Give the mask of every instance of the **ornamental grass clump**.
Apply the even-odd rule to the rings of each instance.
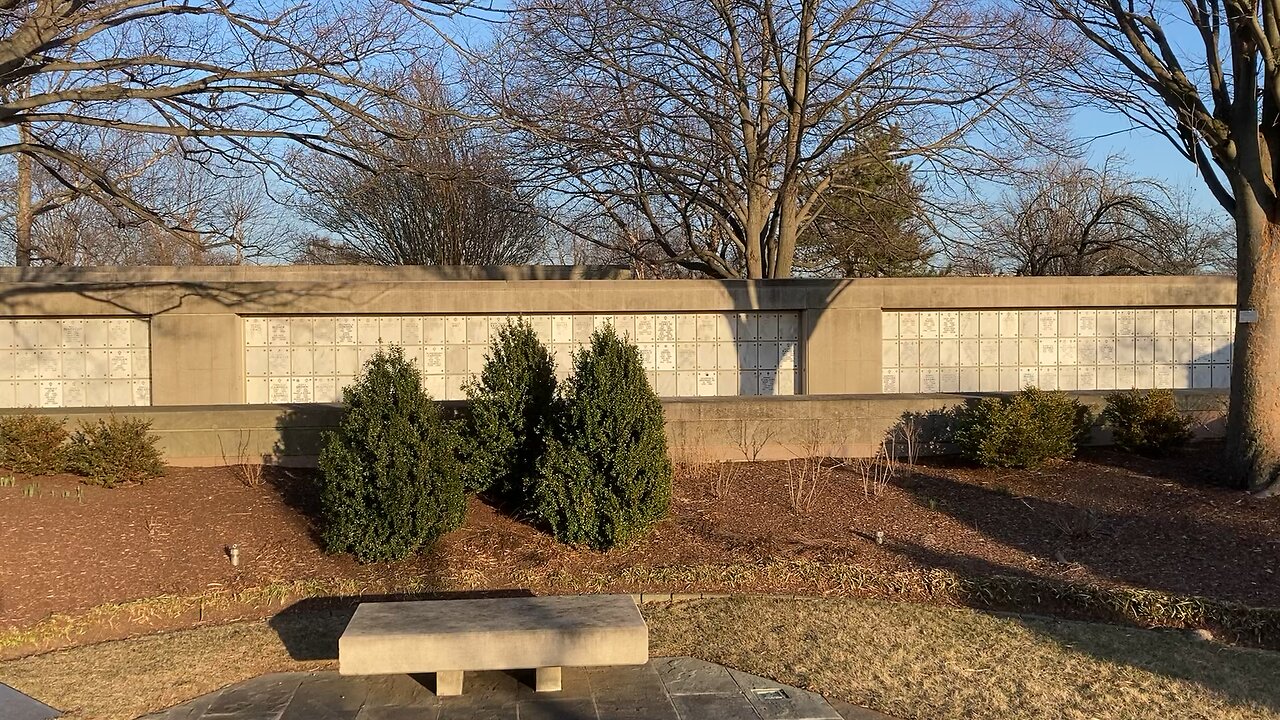
[[[522,318],[502,326],[493,342],[481,374],[466,386],[470,409],[463,438],[466,482],[468,491],[484,493],[504,506],[518,508],[524,505],[537,472],[537,465],[545,449],[545,437],[556,411],[556,390],[555,363],[551,351],[541,341],[530,323]]]
[[[321,509],[323,546],[330,552],[350,552],[361,562],[387,561],[404,558],[462,524],[466,501],[458,462],[455,456],[458,440],[453,427],[442,418],[438,408],[422,388],[418,370],[406,360],[399,346],[378,351],[367,363],[360,378],[344,390],[344,413],[337,430],[326,433],[319,463],[322,472]]]
[[[1092,425],[1092,415],[1088,408],[1065,393],[1028,388],[1010,396],[985,398],[956,409],[953,418],[953,438],[961,453],[983,466],[1033,468],[1052,460],[1070,458],[1087,438]]]
[[[563,542],[607,550],[638,538],[669,511],[672,488],[672,467],[665,438],[663,407],[648,381],[638,349],[618,335],[611,326],[595,331],[589,348],[575,352],[573,376],[566,383],[561,398],[562,408],[538,467],[539,473],[530,500],[531,514]]]

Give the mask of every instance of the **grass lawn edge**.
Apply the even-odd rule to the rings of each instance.
[[[349,579],[312,579],[283,581],[239,589],[214,589],[193,595],[163,595],[95,606],[82,612],[53,614],[33,624],[0,629],[0,658],[16,658],[93,642],[233,620],[266,618],[292,603],[308,601],[338,608],[376,599],[448,596],[459,593],[478,595],[528,589],[541,594],[620,592],[631,594],[640,602],[732,597],[771,597],[778,598],[841,597],[880,599],[1139,627],[1209,631],[1222,642],[1261,649],[1280,650],[1280,608],[1255,607],[1210,598],[1121,586],[1099,586],[1005,575],[966,576],[942,569],[877,573],[851,564],[788,560],[756,563],[672,566],[632,566],[616,572],[577,576],[528,574],[522,582],[502,589],[450,583],[438,584],[402,580],[363,586]],[[804,591],[782,594],[762,591],[774,580]]]

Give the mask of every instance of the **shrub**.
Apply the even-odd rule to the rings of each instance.
[[[607,550],[638,537],[669,510],[673,468],[667,450],[662,406],[647,380],[638,349],[618,336],[611,326],[594,332],[590,348],[575,352],[573,374],[562,395],[563,409],[539,466],[539,476],[531,497],[533,515],[546,524],[559,541]]]
[[[466,391],[471,402],[467,430],[463,437],[466,459],[465,478],[469,491],[491,491],[495,498],[512,507],[523,506],[545,447],[544,438],[553,412],[556,391],[555,364],[551,352],[541,341],[527,320],[521,319],[500,328],[479,378],[468,384]]]
[[[66,451],[65,442],[69,436],[64,427],[64,420],[47,416],[23,414],[0,416],[0,466],[22,473],[33,475],[50,475],[64,471],[66,466]]]
[[[419,372],[405,358],[401,349],[395,346],[389,351],[379,350],[367,363],[359,380],[344,390],[344,413],[337,430],[325,433],[319,464],[322,474],[321,502],[322,542],[329,552],[352,552],[361,563],[403,558],[461,524],[465,510],[465,495],[455,455],[457,440],[453,427],[443,420],[435,403],[423,392]]]
[[[1163,455],[1186,444],[1191,438],[1191,421],[1179,412],[1172,390],[1160,390],[1119,392],[1108,395],[1101,418],[1105,426],[1111,429],[1116,444],[1127,451],[1148,455]]]
[[[1093,419],[1088,408],[1064,393],[1044,391],[1030,387],[1011,396],[985,398],[958,409],[954,419],[954,440],[963,454],[984,466],[1009,467],[1036,467],[1049,460],[1071,457],[1087,436]]]
[[[162,453],[156,445],[156,437],[150,433],[151,422],[137,418],[112,416],[108,419],[89,424],[82,424],[72,437],[67,452],[67,466],[69,470],[86,478],[88,482],[110,488],[124,483],[139,482],[162,476],[165,470]]]

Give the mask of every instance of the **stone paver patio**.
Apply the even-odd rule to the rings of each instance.
[[[6,685],[0,683],[0,720],[49,720],[61,714],[56,710],[34,699],[29,697]]]
[[[642,667],[564,668],[562,692],[534,693],[532,672],[468,672],[463,696],[439,698],[433,693],[434,677],[399,675],[351,677],[330,672],[270,674],[240,683],[145,718],[149,720],[881,720],[887,716],[845,704],[828,701],[819,695],[700,660],[682,657],[654,659]]]

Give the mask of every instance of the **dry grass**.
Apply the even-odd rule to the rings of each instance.
[[[0,629],[0,652],[12,649],[30,649],[74,642],[77,637],[102,627],[141,625],[152,621],[174,619],[195,613],[201,618],[206,611],[232,607],[247,608],[283,606],[287,601],[312,597],[349,596],[364,592],[376,592],[381,588],[361,588],[353,581],[344,579],[284,581],[236,590],[215,590],[193,595],[161,595],[118,603],[106,603],[77,614],[53,614],[31,626]],[[424,588],[400,584],[395,587],[408,593],[419,591]]]
[[[1183,634],[869,600],[753,598],[645,605],[653,655],[693,655],[910,719],[1006,720],[1013,718],[1136,720],[1172,718],[1238,720],[1280,717],[1280,654],[1193,641]],[[346,615],[338,612],[282,615],[270,621],[240,622],[93,645],[0,663],[0,680],[70,713],[77,720],[124,720],[180,703],[223,686],[268,672],[317,669],[331,666]]]
[[[605,592],[745,594],[765,593],[895,600],[1028,613],[1058,614],[1142,627],[1204,628],[1237,644],[1280,650],[1280,609],[1251,607],[1205,598],[1132,588],[1053,582],[1013,576],[967,577],[941,569],[880,572],[850,563],[788,560],[745,563],[652,566],[636,565],[601,571],[558,568],[541,568],[511,573],[502,584],[545,594],[601,593]],[[419,594],[449,591],[471,592],[493,589],[494,578],[474,568],[460,568],[433,578],[399,576],[362,586],[349,579],[315,579],[280,582],[234,590],[216,589],[193,595],[165,595],[97,606],[77,614],[55,614],[29,626],[0,628],[0,659],[71,646],[89,637],[116,637],[181,626],[206,619],[258,617],[301,599],[386,594]]]
[[[1144,630],[1039,618],[991,615],[968,610],[854,599],[732,599],[647,606],[652,654],[697,656],[906,718],[993,720],[1020,718],[1079,720],[1195,718],[1233,720],[1280,717],[1280,653],[1234,648],[1192,640],[1180,632]]]
[[[153,711],[181,703],[224,686],[270,672],[317,669],[329,664],[325,661],[293,661],[279,635],[265,622],[259,621],[200,628],[81,647],[0,663],[0,680],[66,713],[77,720],[128,720]],[[332,628],[321,622],[316,633],[333,633]]]

